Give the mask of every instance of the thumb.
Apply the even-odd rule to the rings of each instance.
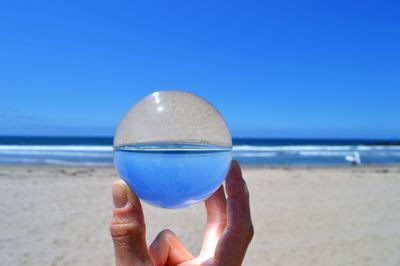
[[[151,261],[145,238],[145,227],[143,211],[139,200],[135,194],[131,190],[126,183],[121,180],[115,180],[112,186],[112,192],[114,205],[113,216],[110,226],[110,231],[114,245],[116,265],[118,266],[141,265],[151,265]]]

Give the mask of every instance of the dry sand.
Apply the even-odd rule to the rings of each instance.
[[[250,190],[255,236],[251,244],[244,265],[400,265],[400,168],[303,169],[279,169],[245,168],[244,173]],[[1,167],[0,175],[0,265],[113,265],[113,248],[108,232],[112,203],[110,195],[111,182],[118,177],[113,169],[63,168],[19,168]],[[194,254],[198,252],[205,219],[205,212],[202,205],[178,211],[162,210],[145,205],[144,209],[147,223],[149,242],[161,229],[170,228],[175,232]]]

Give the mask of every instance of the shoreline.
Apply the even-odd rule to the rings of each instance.
[[[400,164],[386,164],[364,165],[351,166],[336,165],[338,166],[332,165],[307,166],[287,165],[264,165],[244,164],[240,164],[242,168],[251,169],[279,170],[343,170],[382,169],[386,168],[391,169],[400,169]],[[115,170],[115,166],[93,166],[71,165],[51,165],[47,164],[41,165],[4,165],[0,164],[0,169],[44,169],[83,169],[81,170],[90,169],[111,169]]]

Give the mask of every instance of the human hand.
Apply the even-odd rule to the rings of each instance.
[[[254,234],[249,205],[249,193],[245,182],[242,176],[240,166],[233,160],[225,182],[227,197],[222,186],[209,198],[205,202],[207,214],[207,222],[200,254],[196,257],[190,254],[174,234],[169,229],[160,232],[149,248],[146,241],[144,216],[140,202],[137,197],[122,180],[118,180],[113,183],[113,195],[114,207],[110,231],[114,245],[116,266],[145,265],[166,265],[189,266],[199,265],[204,266],[232,266],[241,265],[248,246]]]

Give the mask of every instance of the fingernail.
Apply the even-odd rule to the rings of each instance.
[[[115,180],[112,186],[112,192],[114,207],[116,208],[120,208],[124,207],[127,203],[128,202],[127,187],[125,183],[121,180]]]

